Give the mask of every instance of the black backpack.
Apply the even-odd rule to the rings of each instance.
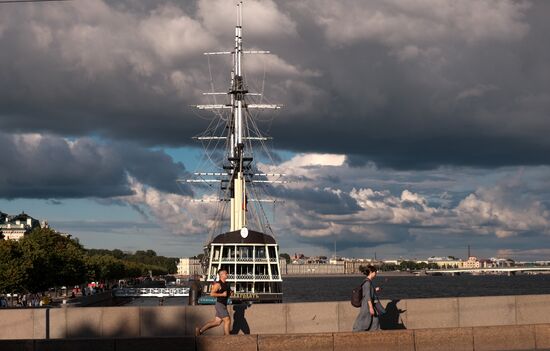
[[[362,294],[363,286],[367,280],[365,280],[360,286],[353,289],[352,291],[351,302],[352,306],[359,308],[362,304],[363,292]]]

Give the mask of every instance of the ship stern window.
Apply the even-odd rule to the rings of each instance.
[[[265,249],[266,248],[260,247],[256,249],[256,258],[264,259],[266,258]]]
[[[269,247],[268,248],[269,252],[269,256],[271,259],[276,258],[277,258],[277,255],[275,246],[271,246]]]
[[[235,257],[235,252],[231,246],[226,246],[224,247],[223,248],[223,252],[222,259],[229,260],[233,260]]]

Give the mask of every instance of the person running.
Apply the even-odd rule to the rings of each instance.
[[[364,272],[368,276],[362,286],[362,296],[363,296],[359,314],[358,315],[353,326],[353,332],[362,331],[367,331],[380,330],[379,317],[374,305],[375,293],[380,289],[374,288],[373,281],[377,274],[377,268],[369,264]]]
[[[196,327],[195,334],[197,336],[201,335],[209,329],[221,325],[222,321],[224,324],[224,335],[229,335],[231,327],[231,321],[227,306],[228,300],[231,294],[229,283],[227,281],[228,273],[226,269],[221,269],[218,271],[219,281],[214,283],[211,288],[210,296],[218,298],[215,305],[215,315],[214,319],[208,322],[203,327]]]

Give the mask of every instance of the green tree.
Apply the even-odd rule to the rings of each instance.
[[[115,249],[113,250],[112,251],[112,256],[118,259],[124,259],[126,255],[125,256],[124,252],[119,249]]]
[[[289,254],[287,253],[281,253],[279,257],[285,259],[287,264],[291,262],[291,258]]]
[[[111,250],[101,249],[88,249],[86,252],[88,258],[95,256],[110,256],[120,260],[126,268],[127,278],[147,275],[150,269],[154,275],[159,275],[172,274],[177,272],[177,265],[178,259],[169,257],[159,256],[152,250],[139,250],[134,253],[126,253],[118,249]],[[92,264],[96,261],[91,260],[89,263],[90,274],[96,274]],[[137,264],[130,264],[130,262],[135,263]]]
[[[109,255],[96,255],[94,256],[88,256],[86,259],[86,263],[88,270],[88,276],[91,280],[98,281],[109,281],[116,280],[128,277],[125,265],[123,261],[113,256]]]
[[[424,269],[428,268],[428,263],[424,262],[419,262],[421,263],[416,263],[416,268],[414,269]]]
[[[37,228],[23,238],[19,241],[25,260],[25,264],[27,275],[27,279],[25,285],[25,290],[32,292],[44,291],[52,287],[77,285],[85,281],[86,277],[86,268],[83,256],[84,250],[80,244],[75,240],[60,234],[53,230],[48,228]]]
[[[379,269],[382,271],[393,271],[397,270],[398,266],[392,263],[382,263]]]
[[[136,278],[147,274],[147,272],[146,267],[142,264],[136,262],[128,261],[124,261],[125,268],[127,275],[128,278]]]
[[[28,263],[20,246],[19,242],[11,240],[2,240],[0,243],[0,293],[4,293],[20,292],[24,290],[25,283],[27,280],[27,275]]]

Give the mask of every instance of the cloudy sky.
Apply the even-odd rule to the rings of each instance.
[[[250,91],[265,91],[264,101],[282,103],[284,110],[259,116],[258,124],[271,137],[274,163],[260,162],[259,170],[288,174],[292,182],[272,187],[271,196],[281,201],[266,209],[282,252],[331,255],[335,246],[339,255],[382,258],[451,255],[465,257],[467,244],[480,257],[504,256],[519,260],[550,259],[550,48],[547,44],[550,9],[549,1],[472,0],[362,1],[246,1],[244,11],[244,49],[269,49],[273,54],[245,57],[245,73]],[[207,128],[213,116],[193,110],[191,104],[212,102],[201,92],[228,90],[228,57],[205,58],[203,51],[231,50],[236,13],[234,1],[77,0],[70,2],[31,4],[0,4],[0,211],[13,214],[23,211],[79,238],[87,248],[153,249],[170,257],[198,254],[215,222],[212,205],[190,201],[203,193],[175,182],[201,167],[201,147],[191,138]]]

